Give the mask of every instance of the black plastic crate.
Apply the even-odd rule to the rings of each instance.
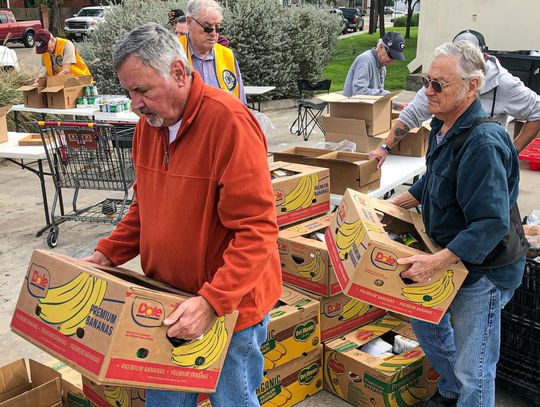
[[[540,264],[531,259],[527,259],[524,272],[522,283],[516,290],[512,298],[503,310],[503,315],[513,319],[528,326],[540,329]]]
[[[540,387],[538,386],[538,382],[535,386],[528,382],[524,382],[518,379],[499,370],[497,373],[497,379],[496,377],[497,386],[504,388],[513,393],[518,394],[522,397],[528,399],[533,403],[532,406],[540,406]]]
[[[501,338],[501,351],[508,351],[517,353],[521,355],[518,359],[529,358],[534,362],[540,371],[540,328],[523,323],[523,321],[503,313],[502,317]]]

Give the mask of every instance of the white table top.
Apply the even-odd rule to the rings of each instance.
[[[0,158],[22,159],[33,160],[46,159],[46,154],[43,146],[19,146],[18,141],[32,133],[24,133],[8,132],[8,141],[0,144]]]
[[[245,86],[244,89],[246,96],[261,95],[262,95],[271,91],[275,89],[277,87],[273,86]]]
[[[94,117],[94,120],[99,121],[122,122],[138,123],[139,117],[131,111],[128,112],[112,113],[101,112],[93,106],[86,108],[64,109],[34,108],[28,108],[21,104],[12,106],[12,111],[35,113],[61,115],[68,115],[79,116]]]
[[[118,122],[137,123],[139,120],[139,116],[132,111],[128,111],[126,112],[113,113],[99,112],[95,112],[93,116],[95,121]]]

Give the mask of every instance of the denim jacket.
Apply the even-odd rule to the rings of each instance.
[[[456,170],[456,187],[454,188],[449,178],[449,170],[453,155],[453,141],[458,134],[469,129],[477,117],[488,117],[477,99],[458,119],[437,146],[436,137],[444,123],[436,118],[432,119],[428,153],[426,157],[426,174],[408,190],[422,205],[422,215],[428,235],[439,245],[447,248],[464,261],[470,272],[465,284],[472,284],[485,274],[500,288],[514,288],[519,285],[523,271],[517,269],[518,263],[522,265],[521,261],[508,266],[491,269],[479,269],[474,266],[479,265],[509,230],[509,213],[517,198],[519,190],[519,167],[517,153],[505,129],[496,123],[485,123],[473,129],[461,150],[462,155]]]

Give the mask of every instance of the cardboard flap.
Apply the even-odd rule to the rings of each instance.
[[[12,106],[11,105],[7,105],[7,106],[0,107],[0,117],[7,115],[11,110]]]
[[[42,90],[43,93],[56,93],[64,89],[64,86],[53,86],[51,87],[47,87]]]
[[[318,95],[317,98],[324,101],[329,102],[341,102],[348,99],[348,98],[344,96],[341,92],[333,92],[331,93]]]
[[[29,361],[31,380],[34,387],[38,387],[55,379],[56,378],[61,378],[61,374],[50,367],[46,366],[31,359]]]
[[[279,237],[289,239],[302,236],[308,234],[316,232],[322,229],[327,228],[330,224],[332,216],[330,215],[324,215],[324,216],[296,225],[292,226],[289,228],[284,229],[279,232]],[[314,242],[318,242],[315,239]]]
[[[367,138],[366,124],[364,120],[353,119],[325,116],[327,115],[319,117],[319,122],[325,131],[325,133],[338,133],[343,135],[347,135],[366,136]]]
[[[293,147],[285,150],[273,153],[274,154],[285,154],[296,155],[302,157],[318,157],[324,154],[328,153],[329,150],[313,148],[305,147]]]
[[[33,90],[38,88],[38,85],[36,84],[32,85],[28,85],[22,86],[16,89],[17,91],[21,91],[24,92]]]
[[[24,359],[21,359],[4,366],[0,370],[0,402],[7,400],[30,389],[31,387]]]

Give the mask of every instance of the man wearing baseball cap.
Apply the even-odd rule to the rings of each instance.
[[[384,89],[384,83],[386,75],[386,67],[392,64],[397,60],[404,61],[405,59],[403,52],[405,47],[405,42],[401,34],[391,31],[385,34],[378,42],[377,46],[363,53],[357,57],[351,66],[347,75],[344,86],[343,95],[349,97],[356,95],[373,95],[382,96],[390,93]]]
[[[36,53],[42,55],[42,64],[46,70],[47,76],[63,75],[70,74],[75,77],[86,75],[90,75],[90,71],[78,52],[74,44],[70,41],[66,39],[55,37],[46,29],[41,29],[36,32],[35,37]]]
[[[188,33],[188,29],[186,16],[183,10],[179,9],[174,9],[169,11],[168,15],[169,23],[172,27],[178,37],[179,36],[185,35]]]

